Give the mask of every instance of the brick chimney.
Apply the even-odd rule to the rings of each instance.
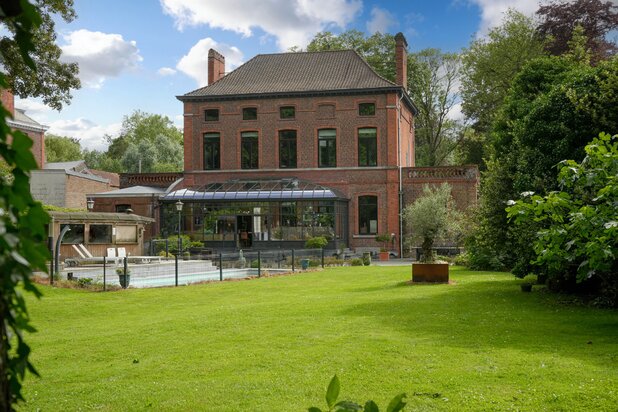
[[[403,34],[400,32],[395,35],[395,41],[396,45],[395,50],[396,74],[396,84],[403,86],[407,91],[407,48],[408,44]]]
[[[10,113],[13,118],[14,116],[14,96],[12,92],[8,90],[4,89],[0,89],[1,98],[2,106]]]
[[[210,85],[223,77],[225,73],[225,57],[214,49],[209,49],[208,56],[208,85]]]

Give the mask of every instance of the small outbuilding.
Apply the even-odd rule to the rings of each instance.
[[[49,212],[51,219],[49,226],[49,237],[53,240],[54,250],[58,237],[65,226],[70,229],[64,236],[60,245],[60,254],[61,260],[68,258],[80,258],[80,251],[84,247],[93,257],[101,257],[106,256],[108,248],[124,248],[127,255],[144,255],[144,234],[146,227],[155,221],[151,218],[128,213],[80,212],[59,212],[54,211]]]

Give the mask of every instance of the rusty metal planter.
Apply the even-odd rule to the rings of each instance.
[[[449,279],[449,267],[448,263],[412,263],[412,278],[413,282],[442,283],[448,283]]]

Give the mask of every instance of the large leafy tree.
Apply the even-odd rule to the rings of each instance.
[[[19,27],[20,22],[18,17],[7,17],[1,21],[0,28],[4,27],[7,31],[0,31],[0,49],[2,49],[2,65],[8,87],[15,94],[23,98],[30,97],[41,97],[44,103],[53,108],[59,110],[71,100],[71,89],[76,89],[80,87],[80,82],[77,76],[79,66],[75,63],[64,63],[60,61],[61,51],[56,42],[56,38],[54,18],[58,16],[69,23],[76,17],[73,7],[73,0],[37,0],[36,4],[41,16],[41,24],[34,28],[32,32],[32,42],[33,48],[30,54],[31,59],[35,62],[37,69],[30,66],[21,54],[19,44]],[[8,5],[20,2],[15,0],[1,2]]]
[[[451,155],[464,134],[462,125],[450,117],[459,99],[457,87],[459,82],[461,64],[459,55],[450,53],[444,53],[437,49],[426,49],[410,55],[408,61],[408,88],[412,99],[420,112],[415,120],[416,156],[416,164],[420,166],[437,166],[449,163]]]
[[[47,162],[62,162],[79,160],[83,157],[79,139],[62,136],[58,136],[51,134],[47,134],[45,137],[45,153]]]
[[[5,108],[0,106],[0,163],[4,162],[10,170],[10,179],[0,178],[0,259],[0,411],[14,411],[14,405],[23,398],[21,392],[21,384],[27,371],[37,373],[29,360],[30,348],[24,338],[24,332],[34,330],[31,325],[23,295],[23,290],[41,296],[39,292],[30,279],[33,269],[45,271],[48,252],[45,245],[46,235],[45,226],[50,219],[41,204],[32,199],[29,188],[29,172],[38,167],[31,151],[32,141],[26,134],[9,129],[6,120],[9,114]],[[30,54],[36,55],[36,30],[43,22],[37,9],[25,0],[20,1],[4,1],[0,3],[0,19],[10,20],[14,44],[20,60],[32,71],[37,71],[36,65]],[[4,62],[14,54],[3,46],[0,49],[0,55]],[[0,87],[5,88],[10,86],[6,76],[0,72]]]
[[[534,226],[518,228],[508,224],[504,208],[506,199],[518,198],[519,193],[529,191],[542,192],[557,189],[555,165],[567,157],[579,162],[584,156],[584,147],[589,137],[606,130],[618,130],[618,119],[615,114],[618,106],[618,96],[615,92],[618,81],[618,62],[615,58],[593,67],[573,59],[572,54],[566,57],[548,57],[531,61],[516,78],[495,127],[494,154],[484,175],[481,190],[479,227],[468,245],[476,267],[499,267],[514,268],[515,274],[522,275],[530,270],[529,261],[533,252],[529,241],[534,235]]]
[[[183,170],[183,137],[182,133],[167,116],[147,113],[140,111],[136,111],[129,115],[124,117],[121,133],[117,138],[106,137],[109,144],[107,152],[93,151],[84,151],[84,158],[89,167],[97,169],[120,173],[125,172],[167,172]]]
[[[537,30],[539,35],[543,38],[548,38],[546,48],[552,55],[561,55],[570,50],[569,44],[576,26],[581,26],[586,39],[586,47],[591,53],[593,64],[601,60],[606,59],[617,53],[618,47],[615,42],[607,38],[618,29],[618,6],[615,1],[588,0],[564,1],[553,0],[551,3],[541,6],[536,13],[540,20]]]
[[[508,10],[501,25],[490,30],[487,37],[474,40],[462,55],[462,77],[461,82],[462,110],[465,116],[470,119],[474,129],[478,132],[486,134],[490,129],[493,122],[508,93],[514,78],[528,61],[543,55],[543,45],[536,35],[536,30],[533,20],[514,10]]]
[[[366,37],[364,33],[356,30],[349,30],[337,35],[327,31],[316,34],[314,38],[307,47],[307,51],[312,52],[319,51],[351,49],[359,53],[370,65],[375,71],[383,77],[391,81],[395,81],[395,43],[394,36],[390,34],[383,34],[378,32],[370,36]]]

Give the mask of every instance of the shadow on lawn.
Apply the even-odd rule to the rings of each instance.
[[[478,275],[458,276],[454,285],[408,285],[403,282],[396,282],[380,288],[362,288],[354,291],[367,294],[361,300],[369,300],[346,308],[345,316],[378,317],[378,323],[407,333],[414,338],[428,338],[443,346],[477,350],[497,348],[510,348],[532,353],[546,353],[579,358],[591,362],[604,363],[616,361],[616,356],[608,356],[617,352],[618,332],[618,312],[614,311],[560,304],[558,296],[543,293],[538,290],[530,294],[522,293],[516,281],[506,280],[478,280]],[[371,300],[371,295],[380,291],[379,304]],[[390,289],[389,296],[384,297],[384,291]]]

